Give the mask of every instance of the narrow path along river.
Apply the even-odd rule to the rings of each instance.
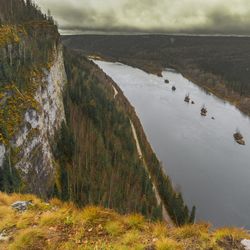
[[[189,206],[197,205],[197,220],[208,220],[216,226],[230,225],[244,227],[250,229],[250,119],[233,106],[204,91],[178,73],[172,70],[166,70],[163,74],[163,78],[148,74],[138,69],[118,63],[95,61],[120,87],[131,103],[135,108],[150,142],[156,153],[163,164],[167,174],[171,177],[174,184],[183,194],[185,200]],[[241,146],[234,141],[233,135],[236,129],[240,130],[246,142],[246,146]],[[201,106],[205,104],[209,112],[205,118],[200,115]],[[191,99],[195,104],[185,103],[184,98],[186,94],[190,94]],[[176,91],[172,91],[172,85],[176,85]],[[164,83],[165,78],[169,80],[169,84]]]
[[[158,206],[161,206],[162,212],[162,217],[165,222],[171,227],[173,226],[173,223],[171,219],[165,206],[162,201],[158,191],[156,187],[155,183],[151,183],[153,184],[153,189]],[[136,130],[132,120],[130,120],[130,123],[132,131],[136,146],[138,155],[139,157],[143,162],[143,164],[147,173],[148,173],[150,179],[152,180],[152,178],[148,169],[148,167],[143,157],[143,152],[142,154],[141,146],[139,142]],[[116,97],[118,94],[118,93],[117,89],[113,86],[112,85],[114,92],[114,99],[116,99]]]

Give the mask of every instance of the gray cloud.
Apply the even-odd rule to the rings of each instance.
[[[36,0],[37,4],[41,6],[43,10],[50,9],[53,15],[58,22],[62,32],[70,30],[73,32],[100,31],[135,32],[167,32],[176,33],[180,32],[189,33],[207,33],[238,34],[246,34],[250,35],[250,0]]]

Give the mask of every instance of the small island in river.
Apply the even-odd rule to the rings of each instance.
[[[236,142],[241,145],[245,145],[245,141],[242,135],[238,130],[234,135],[233,135]]]
[[[202,116],[206,116],[207,114],[207,110],[205,106],[203,106],[201,110],[201,114]]]
[[[184,101],[188,103],[190,102],[190,96],[188,95],[186,95]]]

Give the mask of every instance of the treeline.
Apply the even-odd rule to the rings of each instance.
[[[229,37],[189,36],[153,35],[125,36],[85,35],[83,36],[70,36],[64,37],[67,46],[74,49],[81,49],[87,54],[97,54],[135,66],[150,70],[149,64],[153,70],[158,66],[159,72],[166,67],[175,67],[183,73],[188,73],[188,75],[197,79],[200,85],[205,85],[212,87],[217,84],[223,83],[231,90],[233,90],[243,96],[250,96],[250,82],[249,84],[250,72],[249,64],[250,58],[250,37]]]
[[[70,200],[76,202],[80,207],[88,204],[99,205],[117,210],[122,213],[135,212],[139,212],[152,219],[161,219],[161,208],[157,204],[149,177],[146,172],[142,162],[138,156],[133,137],[128,115],[115,103],[113,96],[113,88],[103,81],[100,81],[96,76],[96,67],[85,58],[65,51],[65,64],[68,80],[68,84],[65,94],[64,102],[66,114],[66,123],[62,124],[61,132],[57,136],[57,142],[55,145],[54,154],[57,161],[57,175],[54,194],[65,200]]]
[[[19,25],[25,22],[36,21],[48,21],[54,25],[54,21],[49,12],[48,15],[42,13],[41,9],[31,0],[0,0],[0,25],[3,24],[17,24]]]
[[[21,89],[28,85],[36,73],[41,71],[42,68],[48,68],[50,63],[53,58],[54,49],[59,45],[60,37],[56,25],[55,25],[52,17],[43,14],[36,4],[29,0],[25,1],[21,0],[0,0],[0,18],[1,22],[0,29],[0,87],[7,83],[14,83]]]
[[[16,93],[26,96],[34,97],[38,86],[38,82],[42,82],[42,78],[45,71],[49,69],[55,56],[58,47],[60,43],[60,37],[56,25],[53,24],[53,20],[42,14],[35,4],[30,1],[14,0],[0,0],[0,17],[2,21],[2,25],[0,25],[0,96],[5,97],[8,89],[7,98],[3,98],[0,104],[0,144],[3,140],[7,144],[11,140],[12,132],[22,124],[25,111],[30,108],[35,103],[24,99],[20,107],[16,104],[20,103],[20,98]]]
[[[173,187],[172,183],[169,177],[165,175],[164,171],[154,153],[150,155],[148,155],[149,166],[151,172],[154,177],[155,182],[161,198],[163,202],[167,208],[169,214],[172,219],[177,225],[181,225],[190,223],[194,223],[195,217],[195,207],[193,207],[191,213],[190,213],[188,208],[184,201],[181,193],[175,191]]]
[[[21,179],[17,170],[14,166],[13,168],[13,164],[10,153],[6,153],[4,158],[3,161],[3,165],[4,166],[0,167],[0,191],[6,192],[7,193],[20,192],[21,188]]]

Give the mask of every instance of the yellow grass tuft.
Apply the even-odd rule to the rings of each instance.
[[[14,210],[9,207],[6,207],[0,206],[0,232],[5,229],[8,228],[15,226],[16,220],[16,215]]]
[[[79,220],[83,223],[87,223],[92,224],[105,222],[107,218],[113,218],[111,217],[115,214],[114,213],[106,209],[105,209],[98,207],[89,206],[85,208],[84,208],[82,212],[79,217]]]
[[[35,225],[36,223],[36,219],[37,215],[36,212],[32,211],[27,211],[23,213],[22,212],[19,216],[19,219],[17,220],[16,225],[17,229],[24,229],[32,225]]]
[[[130,227],[136,229],[138,229],[142,228],[145,222],[145,220],[143,216],[138,214],[131,214],[133,215],[129,215],[124,218],[124,223],[126,224]]]
[[[47,244],[46,243],[45,238],[46,240],[45,233],[39,229],[33,228],[30,229],[27,229],[23,231],[21,231],[19,235],[15,238],[14,242],[11,244],[9,249],[12,250],[26,250],[30,249],[35,250],[46,249]]]
[[[163,239],[158,240],[156,244],[156,250],[182,250],[182,249],[184,250],[184,246],[181,244],[171,239],[167,238],[161,238]]]
[[[122,223],[118,221],[111,221],[107,222],[105,226],[105,230],[112,236],[116,236],[120,235],[123,231],[124,233],[124,227]]]
[[[164,223],[156,223],[158,224],[154,224],[153,227],[152,234],[153,232],[154,237],[167,237],[167,236],[169,232],[169,230],[166,224]]]
[[[214,232],[214,237],[216,241],[218,241],[224,239],[228,237],[232,238],[234,240],[240,240],[246,238],[246,239],[250,239],[250,237],[247,231],[242,229],[236,228],[220,228]]]
[[[63,224],[67,217],[67,215],[65,214],[60,210],[55,212],[51,211],[46,212],[41,216],[40,221],[40,225],[43,226],[50,226]]]
[[[173,234],[176,239],[182,239],[195,238],[199,238],[201,235],[203,229],[204,231],[204,228],[202,226],[198,225],[186,225],[182,227],[178,227],[173,230]]]

